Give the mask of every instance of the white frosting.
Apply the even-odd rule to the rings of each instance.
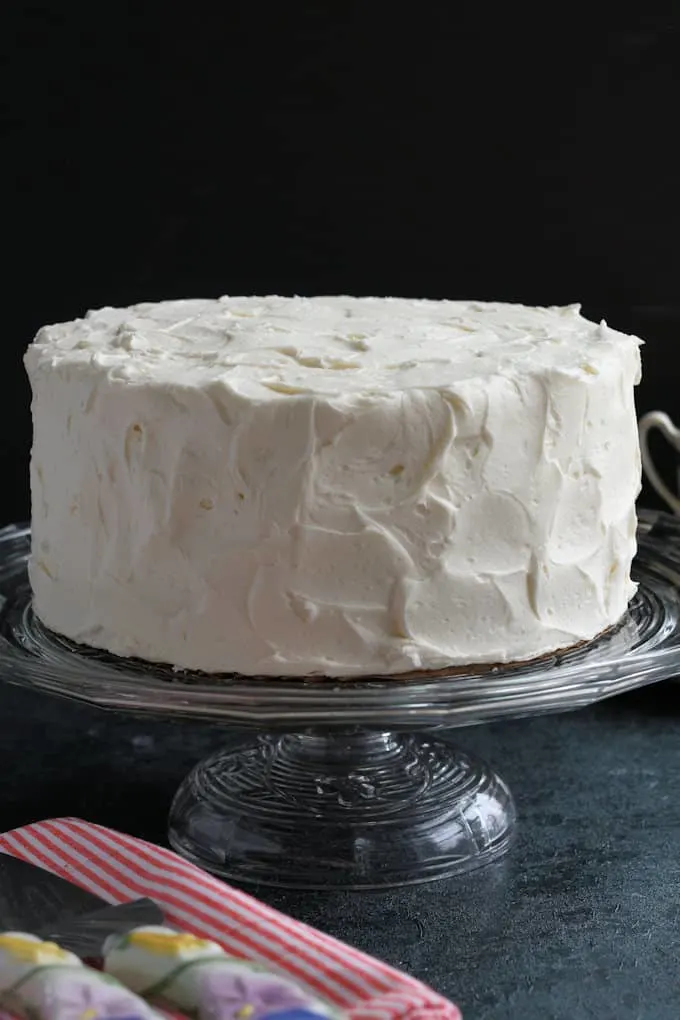
[[[526,659],[591,638],[619,620],[634,591],[629,572],[635,549],[635,501],[641,481],[633,389],[640,375],[639,340],[581,318],[578,307],[537,309],[514,305],[384,299],[268,297],[164,302],[90,312],[84,319],[41,329],[25,358],[33,390],[34,444],[32,457],[33,553],[30,570],[37,612],[46,625],[72,639],[115,652],[196,669],[254,674],[352,676]]]

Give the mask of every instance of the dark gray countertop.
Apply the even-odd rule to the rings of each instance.
[[[677,975],[680,923],[680,686],[667,682],[573,714],[515,721],[456,732],[450,736],[492,762],[513,788],[520,816],[519,839],[506,861],[462,878],[386,893],[325,894],[256,890],[262,899],[417,976],[457,1001],[468,1020],[578,1020],[590,1018],[677,1020],[680,1010],[680,979]],[[0,797],[3,830],[48,816],[75,815],[163,843],[165,817],[173,792],[188,768],[230,736],[211,727],[128,719],[1,684]]]

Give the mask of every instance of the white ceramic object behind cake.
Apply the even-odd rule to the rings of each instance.
[[[658,429],[672,446],[680,453],[680,430],[665,412],[653,411],[644,415],[639,421],[639,431],[643,470],[652,486],[674,513],[680,515],[680,495],[672,493],[661,477],[654,463],[649,447],[649,435],[654,429]],[[678,481],[680,485],[680,471],[678,471]]]

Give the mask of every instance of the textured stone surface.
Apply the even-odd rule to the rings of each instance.
[[[514,789],[521,820],[519,842],[504,863],[457,880],[379,894],[333,894],[257,891],[263,900],[415,974],[459,1002],[469,1020],[574,1020],[611,1017],[677,1020],[680,988],[676,973],[680,904],[680,688],[671,682],[575,714],[524,720],[458,732],[461,745],[490,759]],[[173,792],[187,768],[226,737],[217,729],[125,719],[0,685],[0,757],[2,825],[5,829],[46,816],[73,814],[157,841],[164,840],[165,815]]]

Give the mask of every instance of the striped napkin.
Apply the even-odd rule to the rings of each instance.
[[[36,864],[80,886],[113,904],[144,896],[154,899],[163,911],[169,925],[219,942],[228,953],[280,971],[311,993],[339,1008],[351,1020],[462,1020],[458,1008],[420,982],[363,953],[277,911],[200,870],[171,851],[121,833],[77,819],[68,818],[38,822],[0,835],[0,851]]]

